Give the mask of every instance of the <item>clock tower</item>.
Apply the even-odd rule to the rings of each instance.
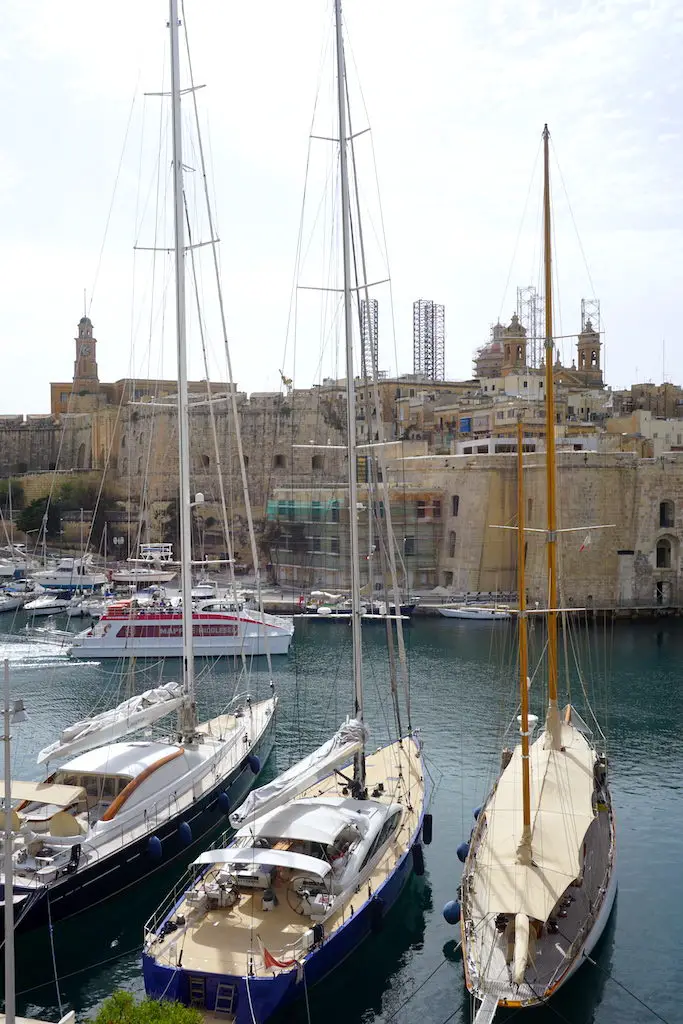
[[[74,391],[78,390],[80,384],[91,387],[95,384],[99,384],[96,356],[96,340],[93,336],[93,326],[91,321],[87,316],[83,316],[78,325],[78,335],[76,339],[76,358],[74,366]]]

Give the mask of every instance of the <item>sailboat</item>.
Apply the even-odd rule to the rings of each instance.
[[[39,765],[64,762],[39,782],[11,781],[11,798],[18,802],[11,812],[15,922],[22,929],[73,916],[127,890],[174,860],[206,845],[207,838],[244,799],[268,759],[274,743],[276,696],[253,703],[248,695],[236,697],[225,713],[199,724],[196,710],[192,589],[190,473],[185,293],[185,248],[177,18],[177,4],[171,4],[171,42],[175,281],[178,372],[178,420],[180,504],[182,681],[163,684],[128,698],[115,708],[69,726],[38,757]],[[177,714],[177,725],[166,741],[136,740],[133,735],[172,714]]]
[[[544,127],[545,399],[547,432],[546,475],[549,606],[547,610],[547,680],[548,702],[544,726],[535,740],[533,735],[538,719],[530,713],[525,578],[525,535],[522,428],[518,425],[518,543],[520,744],[503,755],[503,770],[478,816],[469,842],[457,851],[464,863],[461,891],[461,929],[466,987],[481,1003],[475,1021],[485,1024],[492,1021],[498,1007],[531,1007],[545,1002],[578,970],[603,933],[615,899],[617,886],[615,821],[608,782],[604,738],[597,725],[598,741],[572,705],[558,709],[558,600],[555,423],[549,155],[549,131]]]
[[[152,997],[175,1000],[226,1016],[237,1024],[261,1023],[339,966],[379,925],[397,899],[413,870],[424,871],[421,841],[430,842],[432,822],[425,812],[430,790],[419,737],[410,729],[394,742],[367,754],[368,738],[363,709],[362,611],[357,498],[349,175],[346,153],[350,138],[347,115],[340,0],[335,0],[337,85],[340,154],[346,374],[349,522],[351,550],[351,616],[354,688],[351,718],[315,752],[254,793],[229,819],[237,834],[227,846],[202,852],[182,893],[173,893],[145,927],[143,968],[146,991]],[[176,0],[171,0],[171,26]]]

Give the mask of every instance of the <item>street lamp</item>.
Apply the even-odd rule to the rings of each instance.
[[[23,700],[17,699],[11,706],[10,693],[9,660],[4,661],[4,734],[2,738],[4,746],[4,890],[5,916],[5,1024],[15,1024],[15,976],[14,953],[14,904],[13,881],[13,840],[11,794],[11,742],[10,727],[27,721],[28,717]]]

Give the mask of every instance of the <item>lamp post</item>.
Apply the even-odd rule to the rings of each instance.
[[[13,875],[13,841],[11,795],[11,771],[10,726],[28,720],[28,716],[24,708],[23,700],[17,700],[10,708],[10,691],[9,660],[4,661],[4,734],[2,738],[4,746],[4,809],[5,813],[4,832],[4,892],[5,916],[5,1024],[14,1024],[15,1018],[14,926]]]

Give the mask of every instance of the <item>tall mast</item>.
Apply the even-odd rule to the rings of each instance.
[[[544,211],[544,267],[545,301],[545,374],[546,448],[547,560],[549,588],[548,637],[548,696],[549,702],[546,725],[553,749],[559,749],[561,743],[558,704],[558,611],[557,550],[557,506],[556,491],[555,408],[553,350],[553,334],[551,224],[549,160],[549,131],[546,123],[543,132],[544,171],[543,207]]]
[[[528,656],[525,577],[525,520],[523,466],[523,425],[521,415],[517,423],[517,578],[519,601],[519,657],[521,720],[520,727],[522,755],[523,832],[517,851],[518,860],[524,864],[530,864],[532,859],[531,834],[529,736]]]
[[[188,699],[189,707],[183,712],[180,729],[184,735],[192,736],[196,722],[194,687],[194,665],[192,619],[190,467],[189,422],[186,335],[185,268],[184,210],[180,84],[178,15],[178,0],[169,0],[170,11],[169,15],[170,39],[173,164],[174,225],[176,325],[177,342],[179,474],[179,496],[183,655],[183,687]]]
[[[356,424],[353,349],[353,325],[351,295],[351,266],[350,201],[347,150],[347,122],[344,57],[341,12],[341,0],[334,0],[336,41],[341,192],[344,302],[344,321],[346,356],[347,400],[347,437],[350,540],[351,600],[351,615],[353,650],[353,665],[355,700],[355,717],[363,721],[363,698],[360,587],[360,562],[356,465]],[[362,748],[355,758],[354,771],[354,780],[360,793],[365,790],[365,752]]]

